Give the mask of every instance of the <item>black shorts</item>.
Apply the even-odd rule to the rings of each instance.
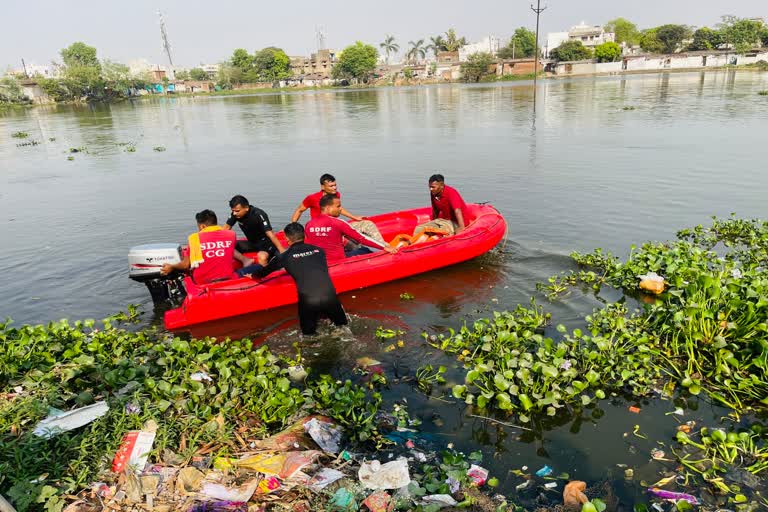
[[[315,335],[318,322],[321,317],[326,317],[330,320],[337,326],[348,325],[347,316],[338,298],[334,297],[326,302],[317,304],[308,304],[299,299],[298,308],[299,320],[302,334],[307,335]]]
[[[277,249],[270,241],[254,243],[247,240],[238,240],[236,246],[236,250],[243,254],[245,253],[266,252],[269,254],[268,260],[277,255]]]

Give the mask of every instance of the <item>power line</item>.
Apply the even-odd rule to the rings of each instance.
[[[171,53],[171,46],[168,37],[164,20],[162,13],[158,9],[157,13],[159,17],[160,21],[160,26],[162,43],[163,49],[167,56],[169,64],[168,77],[169,80],[174,80],[174,74],[172,58]]]
[[[540,15],[543,11],[547,9],[547,6],[541,7],[541,0],[537,0],[537,5],[535,8],[532,3],[530,9],[536,13],[536,28],[534,62],[534,113],[536,108],[537,80],[538,71],[539,49],[539,23]]]

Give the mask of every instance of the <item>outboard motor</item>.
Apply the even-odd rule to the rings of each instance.
[[[138,245],[130,249],[128,254],[129,270],[129,277],[134,280],[145,284],[149,290],[155,306],[166,304],[178,305],[186,294],[183,284],[183,274],[179,272],[173,272],[165,276],[161,275],[160,271],[165,263],[175,264],[181,261],[181,248],[180,244],[164,243]]]

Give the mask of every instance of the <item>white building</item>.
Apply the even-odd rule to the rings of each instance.
[[[557,47],[564,42],[570,40],[578,40],[585,46],[591,48],[606,42],[615,42],[615,34],[611,32],[606,32],[601,25],[586,25],[583,21],[581,24],[573,26],[566,32],[555,32],[547,34],[547,40],[545,48],[545,56],[548,56],[549,51]]]
[[[502,42],[500,38],[490,35],[480,41],[466,45],[459,49],[459,60],[462,62],[466,61],[470,55],[483,52],[485,53],[489,53],[495,56],[502,46]]]
[[[200,64],[198,67],[207,73],[209,79],[215,79],[218,73],[219,69],[219,64]]]

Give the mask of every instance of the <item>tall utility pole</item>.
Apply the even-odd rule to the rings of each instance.
[[[21,60],[24,71],[24,74],[26,78],[29,78],[29,74],[27,71],[26,65],[24,59],[22,58]]]
[[[169,64],[168,79],[169,81],[173,81],[175,79],[172,59],[171,52],[171,46],[168,38],[163,16],[161,12],[158,9],[157,13],[159,17],[160,21],[160,25],[161,37],[163,49],[167,56]]]
[[[537,14],[536,21],[536,37],[534,59],[534,110],[535,112],[536,104],[537,79],[538,71],[539,49],[538,45],[539,41],[539,21],[540,15],[547,7],[541,7],[541,0],[537,0],[537,5],[535,8],[532,3],[530,8]]]

